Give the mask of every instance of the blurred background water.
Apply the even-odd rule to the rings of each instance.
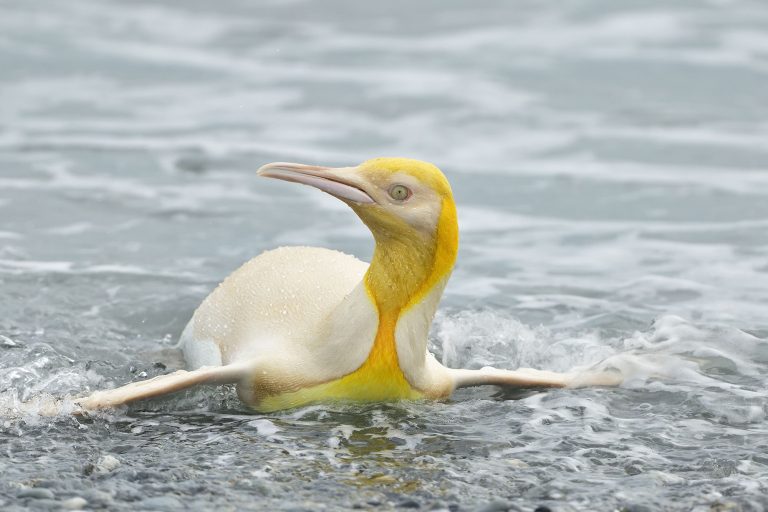
[[[768,342],[768,3],[761,0],[505,2],[181,1],[129,2],[87,0],[20,2],[0,0],[0,409],[0,506],[5,510],[75,508],[121,510],[312,510],[409,508],[459,510],[549,507],[553,510],[764,510],[768,502],[768,427],[765,398]],[[11,410],[18,401],[111,386],[165,371],[148,353],[172,345],[197,304],[225,275],[262,250],[291,243],[333,247],[367,259],[373,247],[368,232],[344,205],[313,190],[255,178],[258,166],[276,160],[350,166],[373,156],[404,156],[433,161],[449,175],[457,198],[462,236],[458,264],[433,330],[432,348],[449,366],[533,366],[557,370],[607,361],[632,375],[622,388],[498,394],[493,388],[462,391],[451,402],[312,407],[264,416],[248,413],[229,389],[200,390],[92,418],[46,417]]]

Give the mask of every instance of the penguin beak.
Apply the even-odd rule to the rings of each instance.
[[[334,168],[293,163],[275,162],[263,166],[256,172],[260,176],[266,177],[313,186],[344,201],[348,201],[358,204],[371,204],[375,201],[363,189],[357,167]]]

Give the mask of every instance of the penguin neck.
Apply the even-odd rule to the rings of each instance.
[[[364,277],[365,287],[381,316],[397,315],[423,295],[423,289],[429,280],[434,262],[435,242],[427,237],[414,232],[413,236],[405,237],[397,237],[377,236],[375,250],[369,267]]]
[[[452,270],[458,247],[458,231],[453,201],[444,201],[435,232],[431,234],[418,231],[409,227],[393,233],[386,229],[379,230],[372,229],[376,243],[372,260],[363,280],[367,293],[376,307],[379,317],[378,331],[369,359],[382,360],[399,368],[397,351],[425,355],[428,332],[444,287]],[[395,338],[399,320],[410,311],[419,319],[407,328],[407,334]]]

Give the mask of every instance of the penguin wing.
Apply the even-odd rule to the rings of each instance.
[[[76,400],[75,403],[84,410],[98,410],[127,404],[135,401],[147,399],[165,395],[198,385],[216,385],[240,382],[254,371],[254,363],[247,362],[214,367],[205,367],[190,371],[180,370],[173,373],[142,381],[132,383],[110,390],[98,391],[86,397]]]
[[[486,367],[479,370],[455,369],[447,369],[453,380],[455,388],[489,385],[524,388],[544,387],[549,388],[553,387],[560,388],[567,387],[571,388],[593,386],[615,386],[620,385],[623,379],[616,373],[605,371],[594,372],[590,371],[577,371],[566,373],[562,373],[526,368],[522,368],[513,371]]]

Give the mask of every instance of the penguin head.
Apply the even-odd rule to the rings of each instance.
[[[353,167],[336,168],[280,162],[268,164],[258,170],[259,175],[313,186],[338,198],[348,204],[370,229],[378,243],[406,243],[438,241],[452,246],[455,253],[457,242],[456,212],[451,188],[444,174],[433,164],[413,159],[399,158],[375,158]]]

